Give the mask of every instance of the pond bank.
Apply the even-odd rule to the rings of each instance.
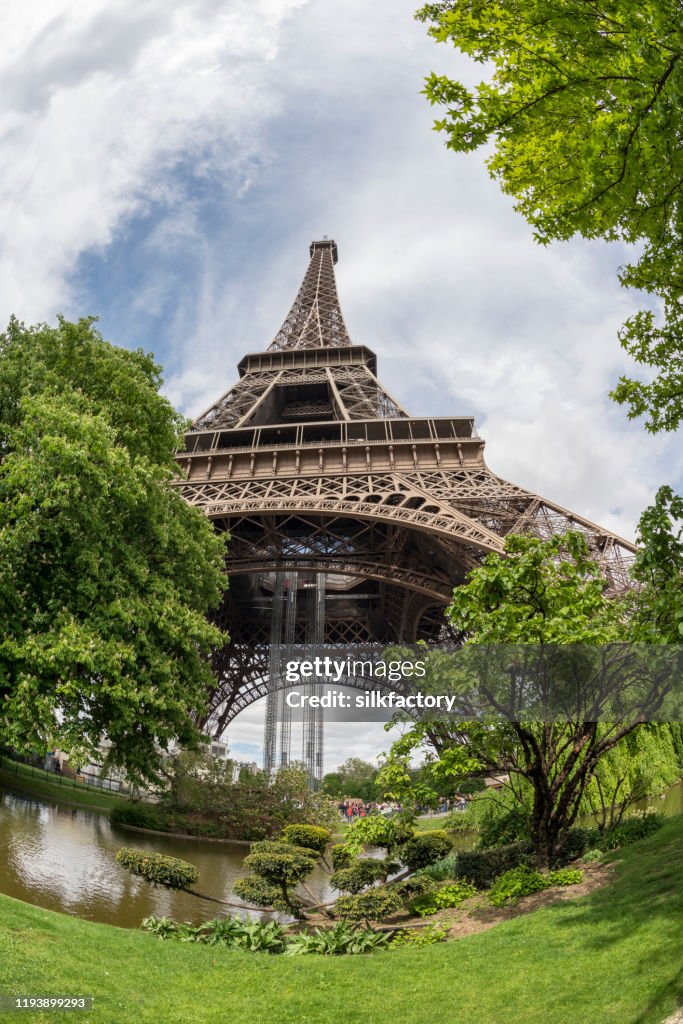
[[[528,1024],[567,1024],[568,1020],[605,1024],[624,1021],[659,1024],[681,1004],[680,965],[683,960],[683,890],[679,884],[683,865],[683,817],[670,820],[657,834],[612,856],[614,880],[576,900],[566,900],[517,917],[479,934],[422,948],[406,948],[357,957],[269,956],[176,942],[162,942],[148,934],[98,925],[43,910],[0,896],[0,989],[4,992],[79,993],[95,996],[95,1010],[82,1016],[99,1024],[217,1024],[228,1019],[234,1024],[279,1020],[324,1024],[426,1024],[450,1024],[455,1018],[473,1024]],[[32,1019],[47,1022],[62,1019],[56,1014],[36,1014]]]

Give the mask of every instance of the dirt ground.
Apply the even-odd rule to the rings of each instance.
[[[460,938],[486,930],[501,922],[565,900],[575,899],[593,891],[609,882],[612,872],[609,866],[596,862],[580,866],[584,874],[582,882],[572,886],[556,886],[523,898],[515,905],[498,908],[491,906],[483,893],[469,899],[457,908],[447,909],[425,918],[413,917],[403,910],[385,921],[385,927],[423,927],[434,924],[449,926],[448,939]]]

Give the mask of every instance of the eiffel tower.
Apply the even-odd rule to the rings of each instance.
[[[454,589],[488,552],[501,552],[507,533],[527,533],[544,538],[570,530],[581,531],[613,588],[624,587],[634,546],[598,525],[492,473],[484,461],[484,445],[471,416],[414,417],[378,382],[375,352],[352,342],[339,304],[334,269],[338,256],[336,242],[326,239],[310,244],[310,263],[291,309],[267,351],[245,355],[238,365],[239,380],[194,422],[177,457],[184,474],[178,485],[189,504],[202,508],[218,530],[230,532],[227,566],[231,583],[217,619],[230,635],[230,643],[214,657],[218,680],[202,728],[218,737],[241,711],[260,698],[267,697],[264,768],[286,765],[291,755],[291,721],[287,718],[283,683],[271,661],[273,645],[281,643],[345,645],[380,641],[438,641],[447,630],[443,613]],[[318,711],[304,721],[302,754],[314,784],[322,776],[323,724]]]

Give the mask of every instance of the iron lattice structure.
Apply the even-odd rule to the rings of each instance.
[[[446,628],[443,612],[454,589],[488,552],[501,552],[507,533],[527,533],[544,538],[570,530],[581,531],[614,589],[626,586],[633,545],[573,512],[493,474],[484,461],[484,445],[470,416],[413,418],[379,383],[375,353],[351,341],[339,303],[334,272],[338,248],[333,240],[312,242],[309,265],[295,302],[268,350],[241,359],[238,382],[194,422],[178,458],[184,477],[178,483],[187,502],[203,509],[219,530],[231,532],[227,567],[232,583],[217,619],[230,633],[230,645],[215,655],[218,682],[202,727],[219,736],[242,709],[267,696],[265,768],[288,762],[291,731],[282,698],[283,683],[272,662],[273,644],[404,642],[441,639]],[[322,721],[305,720],[303,755],[313,779],[320,778],[322,767]]]

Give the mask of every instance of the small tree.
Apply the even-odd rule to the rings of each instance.
[[[244,867],[253,873],[249,877],[237,880],[234,887],[237,894],[256,903],[299,915],[304,907],[303,901],[293,893],[292,888],[308,876],[314,869],[319,857],[319,852],[305,847],[300,847],[284,841],[266,841],[253,844],[251,853],[245,858]]]
[[[632,707],[612,722],[600,722],[579,703],[575,714],[545,720],[534,713],[529,720],[511,720],[417,723],[394,745],[380,778],[397,796],[412,789],[408,765],[414,750],[421,747],[432,754],[426,768],[436,787],[443,776],[462,777],[476,768],[507,774],[512,792],[528,786],[531,792],[530,834],[539,867],[555,866],[568,833],[582,808],[586,792],[597,775],[602,759],[641,724],[641,714]],[[505,556],[491,555],[471,573],[468,583],[456,589],[448,614],[455,629],[473,645],[518,645],[522,678],[525,646],[534,644],[541,653],[568,645],[585,645],[589,661],[591,645],[607,644],[626,639],[629,621],[635,621],[633,596],[617,599],[606,594],[606,585],[597,563],[592,560],[582,535],[572,533],[544,541],[532,537],[508,536]],[[429,659],[442,688],[453,659],[439,652]],[[499,695],[479,681],[480,690],[496,708]],[[609,683],[615,695],[621,692],[621,677],[617,670]],[[567,695],[571,699],[574,677],[570,671],[565,682]],[[656,688],[648,696],[653,702],[645,711],[657,708],[658,692]],[[529,647],[532,663],[535,650]]]

